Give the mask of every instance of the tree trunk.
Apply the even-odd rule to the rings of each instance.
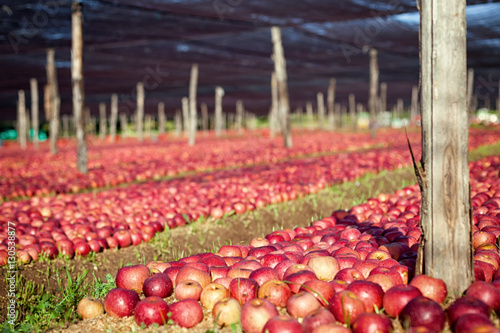
[[[271,93],[272,101],[269,115],[270,137],[273,139],[276,133],[276,127],[279,111],[279,103],[278,88],[278,84],[276,76],[276,72],[275,74],[274,70],[271,76]],[[281,127],[280,130],[281,132]]]
[[[99,125],[99,135],[100,139],[104,140],[106,137],[107,118],[106,117],[106,104],[104,103],[100,103],[99,106],[99,112],[100,116]]]
[[[466,37],[465,0],[422,0],[421,15],[421,56],[422,104],[422,176],[418,178],[421,184],[422,198],[421,219],[424,244],[422,244],[424,256],[423,273],[445,281],[450,295],[459,295],[471,284],[474,276],[471,225],[471,214],[468,161],[468,131],[466,90]]]
[[[349,98],[349,110],[351,127],[353,131],[356,131],[357,127],[356,118],[356,108],[355,95],[351,93],[348,98]]]
[[[151,128],[152,118],[150,114],[149,113],[145,115],[145,129],[146,135],[147,137],[151,137]]]
[[[25,94],[24,90],[19,90],[18,92],[17,119],[17,131],[18,139],[21,149],[25,150],[27,142],[26,141],[26,120],[27,118],[26,113],[25,98]]]
[[[398,99],[397,102],[397,115],[398,119],[403,119],[404,103],[402,99]]]
[[[69,122],[70,120],[68,115],[64,114],[63,116],[62,114],[62,128],[63,136],[67,138],[70,136],[69,131]]]
[[[387,84],[384,82],[383,81],[380,85],[380,111],[387,111]]]
[[[217,86],[215,90],[215,131],[216,137],[220,137],[221,136],[222,128],[222,98],[224,95],[224,91],[222,87],[218,86]]]
[[[83,119],[84,93],[83,64],[83,49],[82,26],[82,5],[80,2],[74,1],[72,5],[72,40],[71,63],[71,69],[73,92],[73,110],[76,126],[77,152],[77,169],[82,173],[87,173],[88,169],[87,144],[86,143]]]
[[[57,142],[59,123],[60,97],[59,97],[57,76],[55,64],[55,53],[54,49],[47,49],[47,64],[46,68],[47,76],[47,82],[46,97],[48,91],[48,98],[44,99],[47,101],[48,99],[48,107],[45,108],[49,111],[50,127],[50,149],[52,154],[58,153]]]
[[[410,122],[412,125],[415,124],[415,120],[417,116],[418,112],[418,88],[417,86],[413,86],[412,91],[411,101],[410,118]]]
[[[175,135],[176,137],[180,137],[182,133],[182,120],[181,111],[177,109],[174,117],[175,129]]]
[[[202,124],[202,128],[206,135],[207,133],[208,135],[209,126],[209,122],[208,124],[209,119],[208,114],[208,107],[206,103],[202,103],[201,106]]]
[[[136,87],[137,91],[137,104],[136,125],[137,135],[139,142],[143,142],[143,132],[144,110],[144,103],[145,97],[144,86],[142,82],[138,82]]]
[[[38,151],[39,145],[39,140],[38,136],[39,132],[39,105],[38,86],[37,79],[33,77],[30,81],[31,97],[31,123],[33,130],[33,139],[34,149]]]
[[[110,142],[114,143],[116,139],[117,120],[118,114],[118,98],[117,94],[112,94],[111,99],[111,106],[110,127]]]
[[[330,79],[330,84],[329,84],[327,100],[328,108],[328,114],[330,131],[334,131],[335,129],[335,108],[334,110],[335,102],[335,101],[336,79]]]
[[[189,101],[188,97],[183,97],[181,101],[182,112],[183,130],[184,136],[186,136],[188,135],[189,127]]]
[[[196,97],[197,93],[198,73],[198,65],[193,63],[191,70],[190,84],[189,91],[189,111],[190,115],[189,128],[189,145],[191,146],[195,144],[196,135],[197,127],[197,104]]]
[[[158,134],[161,135],[165,133],[165,121],[166,123],[165,114],[165,107],[163,102],[160,102],[158,105]]]
[[[467,109],[469,113],[471,113],[476,110],[473,110],[473,94],[474,74],[474,70],[473,68],[469,68],[467,72]]]
[[[124,113],[120,113],[120,121],[121,137],[122,139],[126,138],[127,134],[127,115]]]
[[[320,129],[325,129],[324,122],[325,124],[325,109],[324,98],[323,93],[319,92],[318,94],[317,92],[317,101],[318,117],[319,125]]]
[[[238,134],[242,134],[243,132],[243,112],[244,108],[243,103],[241,100],[237,100],[236,105],[236,126]]]
[[[308,122],[309,131],[314,129],[314,122],[313,107],[311,102],[307,102],[306,105],[306,111]]]
[[[379,73],[377,55],[377,49],[370,49],[369,53],[370,57],[370,63],[369,100],[368,102],[369,104],[370,122],[371,136],[374,139],[376,136],[377,125],[376,122],[377,104],[378,94],[378,89]]]
[[[291,129],[289,115],[290,111],[287,81],[286,61],[282,44],[281,33],[281,29],[274,25],[271,29],[273,48],[274,73],[275,71],[278,85],[278,100],[280,125],[284,140],[284,146],[287,148],[291,148],[293,144],[292,139]]]

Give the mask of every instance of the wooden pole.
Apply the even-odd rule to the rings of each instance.
[[[147,113],[146,115],[145,113],[145,129],[146,135],[147,137],[151,137],[151,127],[152,119],[151,114]]]
[[[417,86],[413,86],[412,89],[411,103],[410,114],[410,123],[413,124],[415,123],[415,120],[418,114],[418,88]]]
[[[24,90],[19,90],[18,92],[17,119],[18,129],[17,136],[18,134],[18,139],[21,149],[26,149],[27,142],[26,141],[26,118],[27,120],[25,101],[25,94]]]
[[[99,125],[99,135],[100,139],[105,139],[106,135],[107,120],[106,115],[106,104],[104,103],[100,103],[99,106],[99,112],[100,116]]]
[[[111,97],[111,106],[110,127],[110,142],[114,143],[116,139],[117,120],[118,114],[118,98],[117,94],[112,94]]]
[[[317,92],[317,98],[318,118],[320,130],[325,128],[324,124],[325,120],[325,106],[323,93],[319,92],[318,94]]]
[[[377,124],[376,123],[377,100],[378,96],[378,89],[379,73],[377,55],[377,49],[370,49],[369,53],[370,59],[370,69],[369,94],[369,98],[368,105],[369,103],[370,123],[371,133],[372,139],[376,137]]]
[[[177,108],[174,118],[175,132],[175,136],[177,137],[181,136],[182,132],[182,120],[181,111],[178,109]]]
[[[190,116],[189,125],[189,138],[188,142],[190,146],[195,144],[197,125],[197,104],[196,97],[197,93],[198,73],[198,65],[193,63],[191,70],[190,84],[189,91],[189,112]]]
[[[182,113],[182,118],[183,126],[184,136],[187,136],[188,135],[189,127],[189,101],[188,97],[183,97],[181,101]]]
[[[37,79],[35,78],[30,79],[31,101],[31,123],[33,130],[33,139],[34,149],[38,151],[39,145],[39,140],[38,136],[39,132],[39,105],[38,86]]]
[[[242,134],[243,132],[243,114],[244,108],[243,103],[241,100],[237,100],[236,105],[236,126],[238,134]]]
[[[75,119],[76,127],[77,151],[77,169],[82,173],[87,173],[88,169],[88,165],[87,146],[85,138],[84,123],[83,114],[82,114],[84,103],[83,58],[82,13],[82,3],[75,1],[72,4],[72,41],[71,62],[71,66],[73,101],[73,114]]]
[[[48,101],[48,107],[45,109],[49,111],[50,127],[50,149],[52,154],[58,153],[57,142],[59,123],[60,97],[59,97],[57,76],[55,64],[55,53],[54,49],[47,49],[47,63],[46,67],[47,77],[47,83],[46,96],[49,96],[44,100]]]
[[[124,112],[120,113],[120,121],[121,137],[122,139],[126,138],[127,134],[127,116]]]
[[[67,138],[70,136],[69,131],[69,124],[70,120],[68,115],[64,114],[63,116],[62,114],[62,124],[63,136]]]
[[[356,118],[356,108],[355,95],[351,93],[348,98],[349,98],[349,108],[350,120],[351,126],[353,131],[356,131],[357,127]]]
[[[165,133],[165,124],[166,120],[165,115],[165,106],[163,102],[159,102],[158,105],[158,134],[160,135]]]
[[[215,90],[215,131],[216,137],[220,137],[221,136],[222,128],[222,98],[224,95],[224,91],[222,87],[218,86],[217,86]]]
[[[472,112],[473,100],[472,101],[473,95],[474,73],[474,69],[473,68],[469,68],[467,72],[467,108],[468,112]]]
[[[422,200],[421,217],[424,243],[422,245],[424,254],[422,271],[418,266],[416,271],[444,280],[447,286],[449,295],[458,296],[470,285],[474,278],[471,226],[471,214],[468,161],[468,140],[466,51],[466,0],[422,0],[421,15],[421,56],[422,104],[422,169],[418,178],[421,184]]]
[[[342,124],[341,119],[341,112],[342,112],[340,103],[335,103],[334,110],[335,108],[334,116],[335,114],[335,118],[336,126],[341,127]]]
[[[208,135],[209,126],[208,119],[209,121],[208,112],[208,107],[206,103],[202,103],[201,106],[202,124],[202,128],[206,135],[207,133]]]
[[[307,102],[306,105],[306,111],[308,122],[309,130],[313,130],[314,128],[314,122],[313,107],[311,102]]]
[[[271,76],[271,93],[272,101],[269,115],[270,137],[274,138],[276,131],[276,127],[279,111],[279,103],[278,88],[278,84],[276,76],[276,72],[275,74],[274,70]]]
[[[334,119],[335,119],[335,111],[334,107],[335,103],[336,79],[332,78],[331,80],[330,78],[330,82],[328,90],[327,102],[328,108],[328,115],[330,131],[334,131],[335,129],[335,123]]]
[[[278,84],[279,110],[280,127],[284,138],[284,146],[287,148],[291,148],[293,144],[292,141],[291,129],[289,115],[290,111],[287,81],[286,61],[282,44],[281,33],[281,29],[274,25],[271,30],[273,45],[273,51],[274,70]]]
[[[341,124],[345,123],[346,125],[347,123],[347,107],[346,105],[342,105],[341,108]]]
[[[383,82],[380,85],[380,111],[387,111],[387,83]]]
[[[143,132],[144,110],[144,106],[145,94],[143,82],[138,82],[136,87],[137,93],[137,107],[136,124],[137,135],[139,142],[143,142]]]

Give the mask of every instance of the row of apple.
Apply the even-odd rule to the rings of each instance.
[[[341,154],[288,161],[267,165],[231,170],[220,171],[159,182],[150,182],[102,192],[98,194],[61,195],[57,197],[34,198],[24,201],[13,201],[0,204],[0,258],[6,257],[8,222],[16,222],[19,261],[26,263],[37,259],[40,253],[46,253],[51,259],[60,253],[72,257],[76,254],[84,256],[91,251],[98,252],[108,248],[125,247],[151,240],[157,232],[163,231],[165,227],[173,228],[202,217],[220,218],[230,212],[242,213],[268,204],[291,200],[307,194],[314,193],[325,186],[354,179],[368,172],[375,172],[382,169],[393,169],[407,164],[410,160],[407,149],[402,147]],[[0,259],[0,264],[6,263]]]
[[[396,138],[396,131],[381,134],[377,141],[371,140],[367,134],[346,134],[319,132],[297,134],[298,139],[293,150],[285,149],[279,140],[266,137],[251,135],[216,140],[212,138],[202,136],[195,146],[189,146],[185,140],[167,139],[156,142],[138,143],[136,140],[113,144],[97,141],[89,144],[89,173],[85,176],[78,173],[76,169],[76,156],[73,142],[66,142],[57,155],[51,155],[47,150],[23,152],[18,147],[4,148],[0,160],[0,174],[9,175],[0,179],[0,197],[32,196],[49,193],[71,193],[82,189],[117,185],[121,183],[171,176],[184,172],[216,169],[278,161],[286,158],[308,154],[366,148],[375,144],[388,146]]]
[[[472,180],[472,196],[474,211],[474,232],[473,237],[475,282],[471,284],[463,296],[447,302],[447,286],[442,280],[424,275],[414,275],[420,236],[420,194],[416,185],[401,190],[392,195],[382,194],[347,211],[336,211],[330,216],[314,222],[310,226],[275,231],[262,238],[257,236],[247,245],[224,245],[215,253],[201,253],[170,262],[155,261],[148,264],[122,267],[116,274],[116,287],[107,294],[104,301],[85,299],[79,304],[78,313],[84,318],[90,318],[105,312],[110,316],[123,317],[133,316],[137,325],[172,324],[189,328],[194,327],[202,321],[206,310],[210,310],[215,323],[221,327],[228,327],[239,322],[245,332],[391,332],[398,319],[400,325],[412,332],[438,332],[449,326],[454,332],[498,332],[490,318],[490,311],[500,313],[500,258],[496,245],[500,230],[498,212],[500,201],[500,182],[498,177],[487,178],[500,170],[500,157],[493,157],[472,164],[472,175],[480,174],[481,178]]]
[[[188,146],[186,142],[177,140],[162,140],[156,143],[139,143],[132,141],[111,145],[99,141],[89,144],[89,174],[81,175],[76,168],[76,156],[73,142],[69,143],[56,155],[51,155],[47,150],[23,152],[15,147],[2,149],[0,162],[0,186],[0,198],[30,197],[52,193],[74,193],[84,189],[114,186],[123,183],[153,179],[191,171],[202,171],[254,164],[271,163],[285,159],[311,154],[365,149],[371,146],[387,147],[396,142],[404,142],[404,135],[401,131],[389,130],[380,132],[375,141],[368,134],[358,133],[339,133],[317,132],[297,133],[293,150],[284,148],[279,138],[271,139],[259,136],[249,136],[218,140],[202,137],[194,147]],[[472,148],[500,140],[500,131],[482,131],[473,128],[470,133],[470,144]],[[414,145],[419,145],[419,133],[412,132],[408,134]]]

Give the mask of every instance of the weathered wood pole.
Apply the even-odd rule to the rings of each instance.
[[[270,138],[274,138],[276,132],[276,128],[277,122],[279,126],[280,125],[278,121],[279,107],[278,84],[276,76],[276,72],[275,74],[274,70],[271,76],[271,106],[269,116]]]
[[[91,114],[90,109],[89,107],[85,107],[83,108],[83,112],[84,122],[83,120],[84,125],[84,129],[87,134],[90,134],[92,131]]]
[[[467,71],[467,86],[466,90],[467,94],[467,109],[471,114],[473,107],[472,109],[473,103],[473,94],[474,74],[474,69],[470,67]]]
[[[182,120],[181,111],[178,109],[177,109],[174,117],[175,135],[177,137],[181,136],[182,132]]]
[[[325,129],[325,106],[323,93],[319,92],[317,94],[317,100],[318,118],[319,124],[318,124],[320,129]]]
[[[38,84],[36,78],[30,78],[31,101],[31,123],[33,130],[33,139],[34,149],[38,151],[39,145],[39,140],[38,136],[39,132],[39,103]]]
[[[163,102],[159,102],[158,105],[158,134],[160,135],[165,133],[165,124],[166,120],[165,115],[165,106]]]
[[[82,173],[87,173],[88,167],[87,145],[85,137],[83,111],[84,101],[84,90],[83,67],[83,47],[82,24],[82,3],[75,1],[72,4],[72,41],[71,64],[73,111],[76,127],[77,151],[77,169]]]
[[[349,101],[349,111],[350,117],[349,115],[351,127],[354,132],[357,128],[356,115],[356,108],[355,95],[351,93],[348,97]]]
[[[222,87],[218,86],[217,86],[215,90],[215,126],[214,124],[216,137],[220,137],[222,132],[222,98],[224,95],[224,91]]]
[[[55,50],[51,48],[47,50],[47,63],[46,67],[47,77],[47,83],[46,96],[48,95],[44,101],[48,101],[48,107],[45,109],[49,111],[50,127],[50,149],[52,154],[56,154],[58,151],[57,145],[57,141],[59,126],[59,121],[60,99],[58,89],[58,83],[56,70],[55,63]]]
[[[105,139],[106,135],[107,122],[106,111],[106,104],[104,103],[99,103],[99,113],[100,117],[99,124],[99,135],[100,139]]]
[[[197,104],[196,97],[197,93],[198,75],[198,65],[193,63],[191,70],[190,82],[189,91],[189,114],[190,118],[189,123],[189,137],[188,142],[190,146],[194,145],[195,143],[197,127]]]
[[[471,226],[471,214],[468,161],[468,128],[466,90],[466,16],[465,12],[466,0],[422,0],[421,13],[421,38],[422,120],[422,156],[423,174],[421,178],[422,201],[421,218],[423,237],[426,241],[422,245],[424,254],[423,273],[443,280],[447,285],[449,295],[458,296],[472,283],[474,277]]]
[[[308,122],[309,131],[314,129],[314,122],[313,107],[311,102],[306,102],[306,111]]]
[[[387,111],[387,83],[383,82],[380,85],[380,110],[378,111],[383,111],[381,112]]]
[[[62,118],[62,128],[63,136],[67,138],[68,137],[70,136],[69,131],[70,133],[70,128],[69,130],[70,124],[70,120],[68,115],[64,114],[61,118]]]
[[[418,114],[418,88],[417,86],[413,86],[412,89],[411,101],[410,114],[410,123],[413,124],[415,123],[415,120]]]
[[[377,124],[376,123],[377,101],[378,97],[379,73],[377,55],[377,50],[372,48],[369,52],[370,60],[369,98],[368,103],[369,107],[370,119],[371,137],[374,138],[376,137]]]
[[[328,90],[327,101],[328,110],[329,128],[330,132],[335,130],[335,107],[334,109],[335,101],[336,79],[332,78],[330,81]]]
[[[122,139],[126,138],[127,134],[127,117],[126,113],[122,112],[119,117],[120,119],[121,139],[122,137]]]
[[[118,98],[117,94],[112,94],[111,97],[111,105],[110,126],[110,142],[114,143],[116,139],[117,120],[118,116]]]
[[[291,129],[289,115],[290,111],[287,81],[286,61],[282,44],[281,33],[281,29],[274,25],[271,30],[273,45],[273,54],[274,68],[278,85],[279,109],[280,126],[284,140],[284,146],[287,148],[291,148],[293,144],[292,141]]]
[[[342,118],[341,120],[342,115],[342,111],[341,104],[339,103],[335,103],[335,108],[334,106],[335,112],[334,111],[336,126],[341,127],[342,125]]]
[[[138,82],[136,87],[137,95],[137,104],[136,125],[137,135],[139,142],[143,142],[143,132],[144,110],[144,106],[145,94],[143,82]]]
[[[26,143],[27,145],[26,136],[27,138],[26,131],[27,133],[26,126],[26,121],[27,119],[25,101],[25,94],[24,90],[18,90],[17,117],[17,133],[18,139],[21,149],[26,149]]]
[[[188,135],[189,127],[189,98],[187,97],[183,97],[181,100],[182,116],[182,120],[184,137]]]
[[[206,133],[204,134],[208,134],[209,126],[209,120],[208,111],[208,107],[206,103],[202,103],[201,106],[202,125],[202,130]]]
[[[151,114],[147,113],[146,115],[145,113],[145,129],[146,135],[147,137],[151,137],[151,135],[152,119]]]
[[[243,103],[241,100],[237,100],[236,105],[236,127],[238,135],[243,133],[243,116],[244,108]]]

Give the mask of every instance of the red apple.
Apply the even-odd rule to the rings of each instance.
[[[116,239],[118,243],[121,248],[127,247],[131,245],[132,245],[132,238],[129,231],[121,229],[114,232],[113,237],[114,238]]]
[[[365,307],[362,301],[352,292],[348,290],[344,290],[335,294],[330,301],[329,309],[333,314],[338,321],[345,324],[349,325],[353,323],[358,316],[365,311]]]
[[[203,270],[188,266],[183,266],[179,271],[177,275],[175,280],[176,286],[182,281],[187,280],[193,280],[199,283],[202,289],[211,283],[211,277],[209,273]]]
[[[269,280],[260,287],[258,291],[258,298],[262,298],[268,300],[276,306],[279,307],[285,307],[292,293],[290,289],[286,283],[282,281],[278,280]]]
[[[423,327],[436,332],[440,332],[444,327],[446,320],[446,316],[439,303],[429,298],[422,296],[418,296],[410,301],[403,309],[400,313],[399,319],[404,328],[409,327]]]
[[[366,280],[372,282],[376,283],[381,286],[384,292],[385,292],[395,285],[394,283],[387,275],[383,274],[374,274],[369,276]]]
[[[330,282],[319,280],[309,280],[304,283],[301,287],[299,291],[304,291],[312,293],[318,300],[323,306],[327,306],[328,302],[335,293],[334,289]]]
[[[261,286],[266,282],[270,280],[278,280],[279,278],[278,274],[273,268],[267,267],[262,267],[250,273],[249,278],[253,279]]]
[[[173,291],[173,284],[171,280],[167,274],[161,273],[156,273],[145,280],[143,284],[143,292],[146,297],[153,296],[157,296],[163,298],[169,297]]]
[[[169,311],[169,307],[167,303],[160,297],[156,296],[150,296],[139,302],[136,306],[134,312],[134,318],[137,325],[146,324],[144,325],[149,326],[153,324],[164,325],[167,323],[168,319],[167,315]]]
[[[300,288],[306,281],[313,280],[317,280],[317,277],[312,271],[304,270],[292,274],[288,276],[284,279],[285,282],[289,284],[290,289],[294,294],[298,292]]]
[[[336,322],[335,318],[331,312],[327,308],[321,307],[317,309],[309,312],[304,318],[302,324],[304,333],[311,333],[318,327],[325,324],[335,324]]]
[[[215,304],[220,300],[229,297],[229,292],[227,288],[220,284],[216,283],[211,283],[204,288],[201,294],[200,299],[202,305],[207,309],[212,310]]]
[[[392,332],[392,324],[389,318],[384,315],[380,314],[372,313],[363,313],[357,317],[353,324],[352,329],[353,333],[368,333],[372,332],[383,333],[387,333]]]
[[[242,306],[241,313],[241,324],[244,331],[248,333],[258,333],[262,332],[264,327],[268,320],[279,314],[274,304],[269,301],[265,299],[260,298],[256,298],[249,301]]]
[[[334,324],[330,323],[332,324],[323,324],[315,328],[316,329],[312,332],[315,333],[352,333],[352,331],[348,328],[344,326],[338,324]]]
[[[127,289],[134,290],[138,292],[142,291],[144,282],[150,275],[150,270],[144,265],[134,265],[130,266],[126,266],[121,268],[118,272],[115,279],[117,287]]]
[[[104,308],[107,314],[114,317],[127,317],[132,315],[135,307],[139,301],[139,297],[136,291],[127,289],[120,288],[116,288],[109,291],[105,298],[104,303]]]
[[[361,272],[354,268],[344,268],[337,272],[334,279],[337,280],[341,280],[347,282],[348,284],[354,281],[359,280],[364,280],[364,278]]]
[[[229,287],[230,295],[237,300],[242,305],[248,301],[257,297],[259,287],[256,281],[252,279],[246,278],[236,278],[231,281]]]
[[[360,280],[352,282],[348,287],[347,290],[353,292],[357,297],[364,305],[367,312],[374,312],[382,308],[384,293],[383,289],[378,284],[368,281]]]
[[[196,300],[188,298],[174,303],[170,305],[170,312],[171,314],[170,319],[172,319],[174,323],[181,327],[190,328],[201,322],[203,319],[203,310],[200,304]]]
[[[450,325],[453,326],[456,321],[465,314],[474,313],[478,314],[482,314],[488,317],[490,310],[489,306],[482,301],[474,297],[466,295],[455,300],[446,310],[446,314],[447,314]]]
[[[388,316],[393,317],[397,317],[402,310],[411,300],[419,296],[423,296],[419,289],[414,286],[410,285],[399,285],[391,288],[384,294],[383,299],[383,306]]]
[[[283,315],[278,315],[268,320],[262,331],[262,332],[273,333],[303,333],[302,325],[298,321],[298,320],[292,317]]]
[[[425,275],[417,275],[411,280],[410,285],[417,287],[419,289],[423,296],[427,297],[439,303],[443,303],[447,295],[447,287],[444,281],[440,279],[435,278]]]
[[[299,292],[296,294],[294,294],[288,299],[286,308],[288,313],[292,316],[296,318],[303,318],[310,312],[321,307],[320,302],[311,293],[307,292]]]
[[[459,333],[480,333],[485,332],[494,333],[498,332],[488,316],[483,314],[477,313],[467,313],[458,318],[453,326],[454,332]]]
[[[498,312],[500,309],[500,290],[499,290],[489,283],[482,281],[476,281],[470,285],[466,291],[466,295],[469,296],[474,297],[480,300],[495,311]]]
[[[181,280],[176,286],[174,292],[174,294],[177,300],[182,300],[190,298],[198,301],[200,298],[203,289],[200,284],[196,281],[192,280]]]

